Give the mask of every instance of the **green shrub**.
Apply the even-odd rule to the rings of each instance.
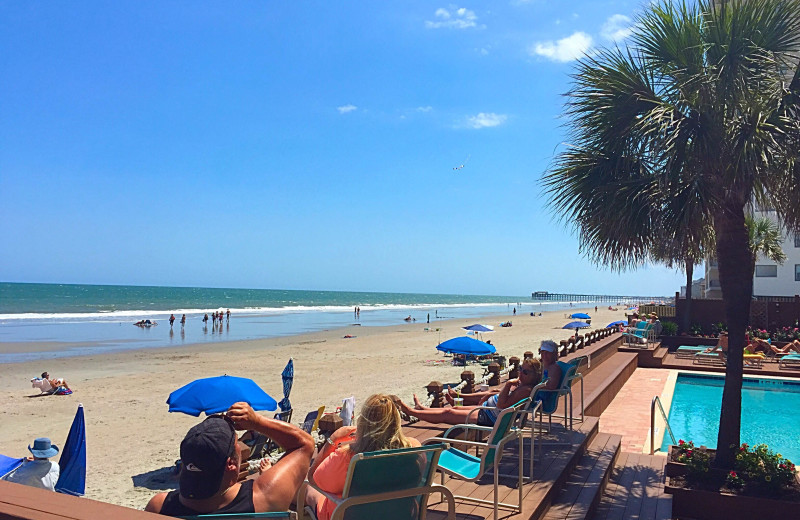
[[[736,457],[735,470],[745,483],[751,483],[777,491],[791,485],[795,478],[796,472],[795,465],[790,461],[768,449],[767,444],[761,444],[751,447],[744,442],[740,447]]]
[[[669,321],[662,322],[662,335],[668,336],[672,336],[676,335],[677,331],[677,323]]]

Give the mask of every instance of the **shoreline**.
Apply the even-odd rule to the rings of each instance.
[[[225,374],[252,378],[274,398],[282,398],[281,371],[291,356],[295,361],[295,380],[290,398],[294,411],[292,423],[300,423],[308,412],[324,405],[329,413],[346,397],[355,396],[357,409],[367,396],[380,392],[395,394],[408,401],[415,392],[424,400],[424,386],[434,379],[446,383],[457,383],[464,368],[445,364],[430,366],[424,362],[445,357],[434,349],[439,342],[465,333],[460,327],[477,322],[490,323],[511,320],[514,325],[483,336],[491,340],[502,356],[521,356],[526,349],[536,352],[541,339],[564,339],[575,332],[558,328],[567,322],[562,311],[545,311],[542,317],[525,315],[490,316],[482,319],[468,318],[367,327],[353,326],[265,339],[193,344],[189,346],[139,349],[0,365],[0,383],[7,404],[0,414],[0,445],[7,456],[23,456],[34,437],[47,436],[62,447],[79,402],[84,405],[88,448],[87,497],[141,509],[155,492],[176,487],[169,471],[178,456],[179,443],[189,428],[201,419],[167,411],[166,399],[170,392],[195,379]],[[54,377],[64,377],[74,391],[73,395],[28,398],[36,393],[28,380],[46,370]],[[593,317],[593,323],[602,326],[623,317],[623,312],[600,309]],[[482,376],[482,366],[466,367]],[[569,312],[585,311],[589,309],[576,307]]]

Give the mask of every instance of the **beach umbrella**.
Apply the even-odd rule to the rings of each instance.
[[[294,373],[293,361],[291,357],[281,374],[283,386],[283,394],[284,398],[278,403],[281,411],[285,412],[291,409],[291,404],[289,398],[290,393],[292,388]]]
[[[86,472],[87,466],[86,457],[87,453],[84,409],[80,403],[73,421],[59,461],[60,475],[55,487],[56,492],[77,496],[85,495]]]
[[[274,411],[277,407],[276,401],[265,392],[251,379],[225,375],[213,377],[198,379],[172,392],[167,401],[170,412],[180,412],[195,416],[199,416],[204,411],[207,415],[224,412],[233,404],[240,401],[247,402],[256,410],[263,410]]]
[[[588,319],[592,319],[590,318],[592,317],[585,313],[575,313],[570,315],[570,318],[585,320]]]
[[[574,321],[567,324],[562,327],[564,329],[573,329],[588,328],[591,326],[590,325],[584,322],[580,321]]]
[[[614,327],[615,326],[622,325],[627,326],[628,324],[627,320],[619,320],[608,324],[606,328]]]
[[[487,355],[497,352],[494,346],[484,342],[465,336],[460,336],[446,341],[438,345],[436,349],[446,353],[472,355]]]
[[[480,324],[469,325],[461,328],[468,331],[477,332],[492,332],[494,327]]]
[[[10,473],[22,464],[26,460],[23,458],[16,458],[10,457],[0,454],[0,479]]]

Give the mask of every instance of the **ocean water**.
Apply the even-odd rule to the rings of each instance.
[[[14,343],[0,350],[0,362],[16,362],[136,348],[156,348],[219,341],[235,341],[294,335],[357,324],[361,326],[381,326],[402,324],[405,317],[410,316],[418,322],[426,323],[428,313],[433,327],[438,319],[509,315],[516,306],[518,314],[570,308],[570,302],[531,303],[529,297],[466,295],[246,289],[0,283],[0,345]],[[231,322],[217,327],[202,322],[203,313],[231,309]],[[159,325],[149,328],[135,327],[133,323],[142,319],[156,320]],[[26,348],[26,344],[54,344],[49,348]],[[171,328],[167,320],[171,313],[176,315],[175,325]],[[179,325],[181,314],[188,316],[185,328]],[[576,305],[594,306],[594,302],[572,302]],[[357,319],[353,311],[356,305],[362,309]]]

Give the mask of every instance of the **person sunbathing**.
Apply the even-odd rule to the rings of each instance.
[[[717,352],[720,358],[724,362],[726,362],[728,353],[728,332],[722,332],[719,337],[717,345],[708,348],[703,351],[705,353],[712,353]]]
[[[45,371],[41,375],[41,379],[47,381],[51,387],[54,393],[59,387],[63,387],[67,390],[71,390],[64,378],[50,378],[49,373]]]
[[[746,354],[757,354],[761,353],[765,355],[772,354],[774,348],[770,343],[763,339],[754,337],[744,348]]]
[[[406,415],[435,423],[441,423],[457,425],[466,423],[468,418],[483,426],[493,426],[498,414],[498,411],[508,407],[529,396],[534,386],[541,381],[541,373],[533,359],[526,359],[522,364],[520,370],[520,377],[516,379],[509,379],[498,393],[492,392],[481,392],[474,394],[470,394],[470,402],[477,402],[477,406],[457,406],[442,408],[429,408],[422,405],[416,395],[414,395],[414,408],[410,407],[398,399],[396,403]],[[481,408],[477,413],[473,412],[479,406],[490,407],[494,409]]]
[[[778,355],[782,355],[790,353],[800,353],[800,340],[795,339],[782,347],[778,347],[768,344],[770,349],[767,353]]]

